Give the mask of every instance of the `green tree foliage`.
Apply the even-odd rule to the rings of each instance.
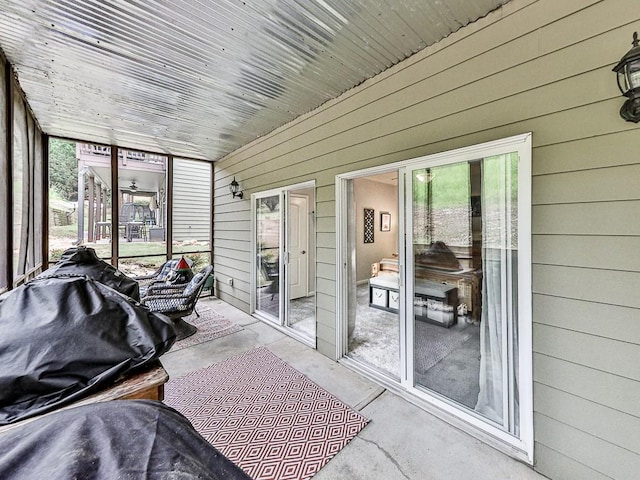
[[[431,208],[438,209],[452,207],[464,206],[469,204],[470,188],[470,171],[468,162],[464,162],[455,164],[414,171],[413,194],[413,199],[416,204],[423,205],[431,201]],[[431,189],[429,200],[429,189]]]
[[[57,139],[51,139],[49,145],[49,170],[50,186],[51,190],[57,192],[62,199],[69,201],[77,201],[78,173],[76,153],[76,143]]]

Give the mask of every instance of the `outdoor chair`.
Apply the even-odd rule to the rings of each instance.
[[[157,283],[153,284],[147,288],[145,295],[141,300],[142,304],[147,306],[153,312],[161,313],[173,319],[178,341],[193,334],[197,331],[197,327],[188,323],[182,319],[194,312],[198,318],[200,316],[196,310],[196,304],[202,291],[204,285],[213,269],[213,265],[209,265],[196,274],[188,283],[175,285],[176,284]]]
[[[153,284],[164,284],[166,281],[169,275],[174,269],[180,260],[180,258],[175,258],[166,262],[157,269],[154,273],[143,276],[134,277],[132,278],[138,282],[141,296],[145,295],[148,288]],[[190,267],[193,263],[189,258],[184,258]]]
[[[275,261],[268,261],[264,256],[260,256],[260,262],[263,276],[270,282],[265,292],[271,294],[271,301],[274,297],[279,291],[279,262],[277,258]]]

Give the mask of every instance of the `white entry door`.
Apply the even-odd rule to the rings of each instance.
[[[289,228],[288,245],[289,267],[289,288],[290,300],[308,296],[309,244],[309,221],[308,206],[309,200],[307,196],[292,193],[289,197]]]

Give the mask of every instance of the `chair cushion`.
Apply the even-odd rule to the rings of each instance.
[[[199,284],[203,279],[205,272],[200,272],[195,275],[187,285],[185,288],[183,293],[186,295],[189,295],[194,292],[197,288]]]
[[[178,261],[178,259],[173,259],[166,262],[165,263],[162,267],[158,275],[157,276],[157,280],[166,280],[167,276],[171,273]]]

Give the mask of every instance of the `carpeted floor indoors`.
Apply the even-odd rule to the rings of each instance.
[[[467,323],[466,317],[459,317],[458,322],[448,328],[420,321],[415,323],[415,342],[414,377],[416,384],[443,395],[470,408],[475,408],[479,390],[480,342],[479,326]],[[399,356],[399,315],[379,309],[369,307],[368,283],[358,284],[357,296],[356,327],[349,343],[349,357],[363,362],[396,379],[399,378],[400,363]]]

